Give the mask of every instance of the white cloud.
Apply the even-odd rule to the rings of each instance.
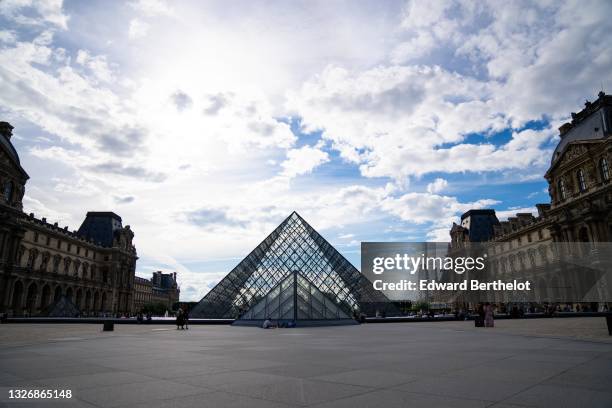
[[[79,50],[76,57],[75,61],[82,66],[87,67],[90,71],[93,76],[98,80],[105,82],[111,82],[114,78],[113,72],[108,63],[106,56],[101,55],[93,56],[86,50]]]
[[[317,148],[309,146],[304,146],[297,149],[292,149],[287,152],[287,159],[280,164],[283,169],[281,175],[291,178],[296,176],[310,173],[317,167],[329,161],[329,155],[325,152]]]
[[[149,30],[149,24],[139,19],[136,18],[131,20],[129,25],[128,34],[129,38],[133,40],[136,39],[141,38],[146,36]]]
[[[28,25],[39,26],[48,24],[66,30],[69,17],[63,13],[63,0],[4,0],[0,2],[0,15],[5,16],[22,25]]]
[[[496,211],[497,216],[500,221],[505,221],[510,217],[514,217],[518,213],[530,213],[535,216],[539,213],[535,207],[512,207],[506,210]]]
[[[391,62],[395,64],[401,64],[426,55],[435,47],[436,42],[433,36],[427,32],[418,33],[418,34],[408,41],[401,43],[394,48],[391,55]]]
[[[131,7],[149,17],[153,16],[166,15],[174,15],[174,10],[170,5],[168,1],[162,0],[138,0],[130,3]]]
[[[442,178],[436,178],[433,182],[428,184],[427,187],[427,192],[434,194],[443,191],[448,185],[448,181]]]
[[[540,147],[554,135],[552,129],[516,132],[510,142],[499,147],[485,142],[480,144],[462,143],[468,134],[500,131],[509,125],[510,118],[501,110],[495,108],[495,93],[500,85],[481,81],[438,68],[388,66],[361,72],[351,72],[345,69],[332,67],[302,86],[300,93],[291,95],[289,106],[303,117],[303,126],[306,131],[320,130],[345,159],[360,165],[361,173],[367,177],[390,177],[399,179],[435,172],[491,171],[521,168],[544,164],[548,153]]]
[[[17,39],[15,32],[10,30],[0,30],[0,42],[9,43],[14,43]]]
[[[389,197],[382,202],[382,208],[405,221],[412,222],[418,224],[429,222],[437,223],[441,222],[445,225],[451,225],[448,221],[459,213],[475,208],[483,208],[498,203],[498,201],[487,199],[464,203],[459,202],[456,197],[444,196],[426,193],[407,193],[399,197]]]

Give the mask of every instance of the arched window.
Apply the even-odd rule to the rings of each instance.
[[[13,194],[13,183],[10,181],[5,183],[3,191],[3,195],[5,202],[9,203],[10,204],[12,200]]]
[[[567,193],[565,185],[565,181],[562,179],[561,178],[558,182],[558,186],[559,196],[560,200],[565,200],[567,196]]]
[[[603,181],[609,181],[610,178],[609,169],[608,163],[606,158],[601,158],[599,162],[599,168],[601,176]]]
[[[528,254],[530,262],[531,267],[534,268],[536,267],[536,252],[534,249],[530,249],[529,251],[528,249]]]
[[[548,259],[546,247],[542,245],[538,248],[538,250],[539,254],[543,264],[544,264],[548,263]]]
[[[61,256],[57,254],[55,254],[53,260],[53,273],[58,273],[59,271],[59,267],[61,260]]]
[[[586,184],[583,170],[581,169],[579,169],[576,174],[579,190],[580,192],[584,192],[586,189]]]

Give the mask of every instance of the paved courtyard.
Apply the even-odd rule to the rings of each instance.
[[[116,325],[113,333],[102,333],[98,325],[37,325],[9,324],[0,326],[0,406],[17,407],[270,407],[308,406],[357,408],[362,407],[607,407],[612,407],[612,346],[603,318],[575,318],[499,321],[494,329],[475,329],[472,322],[369,324],[358,326],[265,330],[249,327],[193,326],[187,331],[177,331],[170,325]],[[9,389],[71,389],[74,397],[68,401],[47,400],[11,402],[7,399]]]

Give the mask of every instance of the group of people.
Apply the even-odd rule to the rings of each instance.
[[[189,314],[187,310],[183,311],[180,307],[177,311],[176,316],[176,320],[177,330],[182,329],[180,330],[187,329],[188,329]]]
[[[270,316],[264,320],[264,321],[261,327],[265,329],[280,328],[291,328],[296,327],[296,323],[294,320],[286,321],[282,321],[274,323]]]
[[[484,304],[478,304],[477,311],[478,315],[475,322],[475,327],[494,327],[494,310],[492,305],[488,302]]]

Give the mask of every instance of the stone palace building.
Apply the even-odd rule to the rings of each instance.
[[[571,114],[572,120],[560,127],[560,140],[552,156],[550,165],[544,176],[549,185],[550,203],[536,205],[537,214],[519,213],[505,221],[499,222],[494,211],[487,209],[467,211],[461,218],[461,224],[454,223],[450,231],[451,239],[451,254],[469,246],[469,242],[486,242],[491,244],[490,263],[495,276],[507,278],[518,277],[531,277],[538,286],[549,293],[539,293],[538,298],[549,302],[566,301],[562,288],[576,288],[577,282],[563,282],[563,277],[550,275],[562,260],[561,248],[569,248],[584,259],[596,255],[597,248],[606,248],[603,243],[612,242],[612,189],[610,164],[612,160],[612,96],[600,92],[596,101],[587,101],[583,110]],[[567,245],[567,243],[582,243],[579,245]]]
[[[137,312],[141,311],[145,306],[150,305],[161,304],[169,311],[173,310],[173,305],[179,301],[180,290],[176,278],[176,272],[170,273],[164,273],[160,271],[155,271],[150,280],[136,276],[134,282],[134,310]]]
[[[134,312],[133,289],[137,256],[136,249],[132,243],[134,234],[129,225],[123,226],[121,217],[111,212],[89,212],[77,232],[48,222],[45,218],[39,219],[32,214],[25,214],[22,209],[22,201],[29,176],[21,166],[19,157],[11,141],[13,127],[8,122],[0,122],[0,311],[14,316],[31,315],[44,315],[53,304],[61,299],[67,299],[73,303],[82,315],[89,316],[104,314],[130,314]]]

